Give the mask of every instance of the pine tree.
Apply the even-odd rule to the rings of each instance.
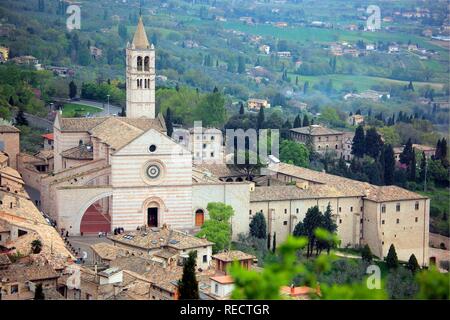
[[[386,258],[386,262],[389,269],[393,269],[397,268],[399,264],[398,259],[395,248],[393,244],[391,244]]]
[[[300,116],[301,115],[297,115],[295,119],[294,120],[293,128],[298,128],[302,127],[302,122]]]
[[[197,282],[195,270],[196,264],[196,255],[197,255],[196,251],[191,251],[188,258],[185,262],[183,268],[183,274],[181,279],[178,283],[179,295],[179,300],[186,300],[199,299],[198,280]]]
[[[167,135],[170,137],[172,136],[173,132],[173,123],[171,110],[169,107],[166,112],[165,122],[167,131]]]
[[[384,147],[383,155],[385,156],[383,157],[384,163],[384,184],[386,185],[390,185],[394,184],[395,162],[395,157],[393,149],[391,145],[389,144]]]
[[[264,112],[264,108],[260,108],[258,115],[257,122],[257,130],[263,129],[264,127],[265,117]]]
[[[266,221],[264,216],[261,212],[257,212],[250,223],[249,227],[250,229],[250,235],[253,237],[261,239],[265,239],[267,235],[267,226]]]
[[[270,252],[271,246],[271,234],[269,233],[267,237],[267,250],[269,250]]]
[[[409,259],[406,267],[414,274],[419,270],[420,270],[420,267],[416,258],[414,254],[412,254]]]
[[[276,233],[274,233],[273,237],[272,252],[275,253],[276,251]]]
[[[363,248],[361,254],[362,260],[367,262],[371,263],[373,259],[373,255],[371,251],[369,246],[366,244]]]
[[[361,158],[364,156],[366,148],[365,137],[365,135],[364,130],[362,126],[358,126],[355,131],[355,133],[352,144],[352,149],[351,153],[356,157]]]

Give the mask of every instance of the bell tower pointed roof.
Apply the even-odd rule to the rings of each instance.
[[[138,25],[136,31],[134,35],[133,41],[132,43],[136,49],[148,49],[151,47],[150,46],[146,33],[142,19],[140,15]]]

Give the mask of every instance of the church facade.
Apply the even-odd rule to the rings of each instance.
[[[125,117],[65,118],[58,114],[54,123],[53,172],[35,172],[31,162],[21,161],[29,156],[19,156],[19,170],[27,184],[39,186],[41,211],[53,217],[59,226],[73,235],[111,231],[118,227],[131,231],[143,226],[160,227],[166,225],[171,228],[195,233],[208,218],[207,205],[211,202],[221,202],[233,207],[234,215],[231,220],[233,240],[241,234],[248,234],[251,220],[257,212],[262,212],[266,218],[269,232],[280,242],[293,232],[296,224],[304,218],[308,208],[317,205],[321,211],[330,203],[343,247],[355,247],[368,244],[374,254],[383,258],[393,243],[401,260],[407,260],[413,252],[421,265],[428,265],[429,199],[415,193],[396,187],[372,185],[281,163],[269,165],[271,175],[258,177],[259,181],[246,181],[245,176],[231,170],[226,164],[200,162],[203,152],[209,160],[216,162],[224,155],[214,143],[222,144],[222,136],[216,129],[206,128],[194,133],[192,140],[187,140],[180,132],[172,137],[167,136],[164,117],[156,114],[155,97],[155,48],[148,41],[141,18],[133,40],[127,47],[126,70],[127,100]],[[202,137],[209,142],[201,142]]]

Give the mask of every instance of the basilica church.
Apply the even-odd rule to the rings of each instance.
[[[59,227],[74,235],[111,231],[119,227],[129,231],[145,226],[153,229],[165,226],[195,234],[208,218],[207,203],[220,202],[231,206],[234,211],[231,222],[233,240],[249,233],[249,224],[257,213],[262,213],[267,221],[267,234],[276,235],[277,242],[284,241],[304,218],[309,208],[317,206],[322,213],[330,206],[342,247],[358,247],[367,244],[377,257],[386,257],[390,244],[394,244],[399,258],[407,261],[413,252],[421,265],[428,265],[429,219],[430,200],[422,195],[394,186],[377,186],[280,162],[273,156],[267,166],[268,174],[246,182],[246,176],[222,163],[210,162],[224,157],[221,131],[214,128],[197,128],[184,130],[194,135],[188,141],[182,133],[168,137],[163,116],[156,113],[155,98],[155,47],[148,40],[141,18],[132,42],[126,46],[126,117],[63,118],[59,113],[55,119],[52,138],[53,148],[41,150],[37,155],[19,154],[18,169],[27,185],[40,192],[39,209],[55,219]]]

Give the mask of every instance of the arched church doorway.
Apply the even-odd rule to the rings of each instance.
[[[80,233],[87,234],[92,233],[107,232],[111,232],[111,214],[110,216],[111,201],[112,197],[108,196],[103,198],[96,201],[87,208],[82,217],[80,227]]]
[[[204,223],[204,211],[200,209],[197,209],[195,213],[195,226],[199,227],[203,225]]]
[[[150,227],[158,227],[158,214],[159,208],[157,207],[151,207],[147,208],[147,225]]]

